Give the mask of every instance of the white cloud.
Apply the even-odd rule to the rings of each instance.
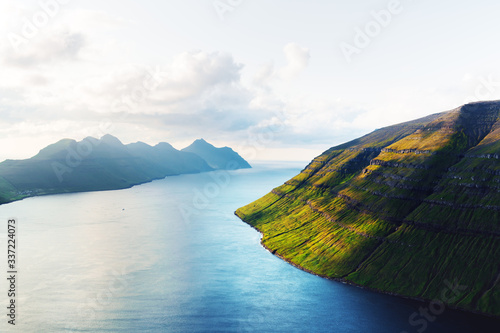
[[[77,9],[67,9],[62,20],[64,24],[69,25],[76,29],[97,32],[102,32],[103,28],[107,30],[111,29],[118,30],[134,23],[133,21],[120,17],[116,16],[109,12],[101,10],[92,10],[79,8]]]
[[[272,136],[272,141],[267,145],[308,145],[331,139],[339,135],[339,126],[353,119],[338,103],[320,104],[304,95],[287,96],[278,92],[283,84],[288,85],[288,78],[306,69],[309,57],[307,50],[295,44],[289,44],[283,49],[287,64],[277,69],[270,63],[259,72],[251,85],[245,85],[240,78],[245,67],[227,53],[199,51],[183,52],[158,66],[128,65],[115,66],[108,71],[91,71],[92,75],[78,72],[78,80],[69,80],[64,71],[31,71],[22,78],[29,88],[17,91],[24,95],[25,104],[21,107],[0,100],[0,110],[17,109],[17,113],[12,113],[4,119],[14,125],[4,134],[25,136],[29,133],[51,133],[55,137],[70,137],[81,138],[99,128],[99,123],[109,120],[113,123],[112,133],[127,141],[141,140],[143,134],[148,133],[144,140],[160,141],[172,138],[176,141],[186,141],[200,136],[228,142],[250,142],[261,136]],[[67,63],[68,70],[85,67],[88,61],[77,58],[74,63]],[[58,67],[55,63],[46,62],[47,68]],[[16,114],[25,121],[17,123]],[[21,100],[18,95],[14,100]]]
[[[307,96],[282,93],[288,85],[307,69],[310,57],[309,50],[295,43],[287,44],[283,49],[284,64],[276,68],[270,61],[255,73],[247,73],[255,79],[246,85],[241,78],[246,68],[229,53],[200,51],[182,52],[156,65],[133,64],[113,61],[115,55],[97,50],[107,41],[100,36],[110,29],[119,29],[130,22],[99,12],[68,10],[53,27],[49,27],[32,40],[21,53],[14,53],[12,49],[0,56],[0,68],[10,80],[0,81],[0,114],[4,122],[0,131],[3,138],[38,136],[44,138],[44,145],[52,136],[55,141],[63,137],[79,139],[98,131],[102,122],[111,120],[110,132],[126,142],[139,140],[185,142],[200,136],[227,144],[249,142],[260,136],[270,134],[273,140],[267,145],[305,145],[328,140],[339,134],[331,131],[352,120],[341,106],[334,103],[319,105]],[[68,24],[72,16],[75,24]]]
[[[256,72],[254,75],[253,80],[253,84],[258,86],[265,87],[267,84],[267,80],[273,76],[274,72],[274,64],[271,62],[261,66]]]
[[[294,79],[307,68],[311,56],[309,49],[303,47],[295,43],[289,43],[282,49],[286,60],[286,65],[276,69],[272,62],[263,65],[255,72],[253,79],[253,83],[258,86],[265,87],[275,81],[288,81]]]
[[[237,95],[244,95],[245,91],[239,84],[242,65],[235,62],[231,55],[196,51],[194,52],[185,52],[176,56],[169,62],[158,66],[128,65],[105,76],[89,78],[76,88],[82,95],[86,96],[84,104],[86,108],[102,113],[113,112],[122,112],[136,114],[164,114],[181,113],[192,114],[218,103],[218,108],[223,108],[228,104],[234,103],[241,98]],[[225,97],[221,98],[222,93]]]
[[[85,45],[85,39],[82,33],[74,32],[64,29],[42,34],[33,40],[25,39],[17,49],[8,46],[1,51],[4,55],[3,61],[8,66],[14,66],[27,68],[49,63],[53,63],[68,60],[74,60]]]
[[[287,66],[281,69],[280,70],[280,76],[284,79],[292,79],[297,77],[307,66],[309,62],[310,58],[310,53],[308,49],[302,47],[296,43],[289,43],[284,47],[284,51],[287,61]]]

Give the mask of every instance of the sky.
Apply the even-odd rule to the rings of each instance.
[[[84,0],[0,0],[0,160],[29,158],[46,146],[63,138],[82,139],[88,136],[98,137],[110,133],[125,143],[141,141],[151,144],[167,141],[180,150],[199,137],[217,146],[230,146],[248,160],[283,160],[308,161],[329,148],[385,126],[452,109],[471,101],[500,99],[500,45],[498,41],[500,3],[496,1],[364,0],[360,1],[320,0],[167,0],[110,0],[104,1]]]

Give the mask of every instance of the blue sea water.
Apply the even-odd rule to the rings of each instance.
[[[124,190],[57,195],[38,197],[0,206],[0,218],[5,222],[0,234],[0,249],[6,249],[7,234],[6,220],[12,217],[17,218],[17,254],[18,264],[16,304],[16,326],[7,324],[8,286],[6,279],[0,279],[0,303],[5,312],[0,323],[0,332],[339,332],[408,332],[495,332],[499,321],[446,308],[442,314],[425,317],[419,314],[431,305],[373,292],[315,276],[299,270],[267,252],[260,244],[260,234],[237,218],[233,213],[237,208],[257,199],[299,172],[303,164],[257,164],[254,169],[176,176]],[[0,267],[7,272],[6,250],[3,263]]]

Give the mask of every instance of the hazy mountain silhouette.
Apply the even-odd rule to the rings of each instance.
[[[248,162],[244,160],[241,156],[230,148],[229,147],[217,148],[202,139],[198,139],[189,146],[181,150],[184,152],[189,152],[194,153],[201,157],[212,167],[216,169],[224,169],[229,170],[247,168],[251,168]]]
[[[0,164],[0,203],[4,203],[30,196],[46,194],[88,191],[121,189],[173,175],[204,172],[220,169],[217,165],[211,166],[199,155],[186,151],[179,151],[167,143],[160,143],[154,146],[139,142],[125,145],[118,139],[110,135],[105,135],[100,139],[88,137],[79,142],[69,139],[64,139],[44,148],[34,157],[24,160],[6,160]],[[234,169],[240,168],[236,164]]]

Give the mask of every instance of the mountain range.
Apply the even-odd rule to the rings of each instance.
[[[0,204],[9,202],[31,196],[47,194],[121,189],[169,176],[182,174],[206,172],[221,169],[228,169],[250,168],[249,164],[230,148],[216,148],[202,139],[195,141],[192,145],[181,151],[164,142],[153,146],[140,142],[125,145],[118,139],[110,135],[105,135],[100,139],[88,137],[79,142],[69,139],[63,139],[43,149],[34,157],[24,160],[6,160],[0,164]]]
[[[235,211],[239,217],[262,233],[262,244],[274,254],[311,273],[384,292],[422,300],[432,300],[436,307],[443,305],[500,317],[500,100],[467,104],[453,110],[432,115],[416,120],[380,129],[355,140],[331,148],[316,158],[296,176],[258,200]]]

